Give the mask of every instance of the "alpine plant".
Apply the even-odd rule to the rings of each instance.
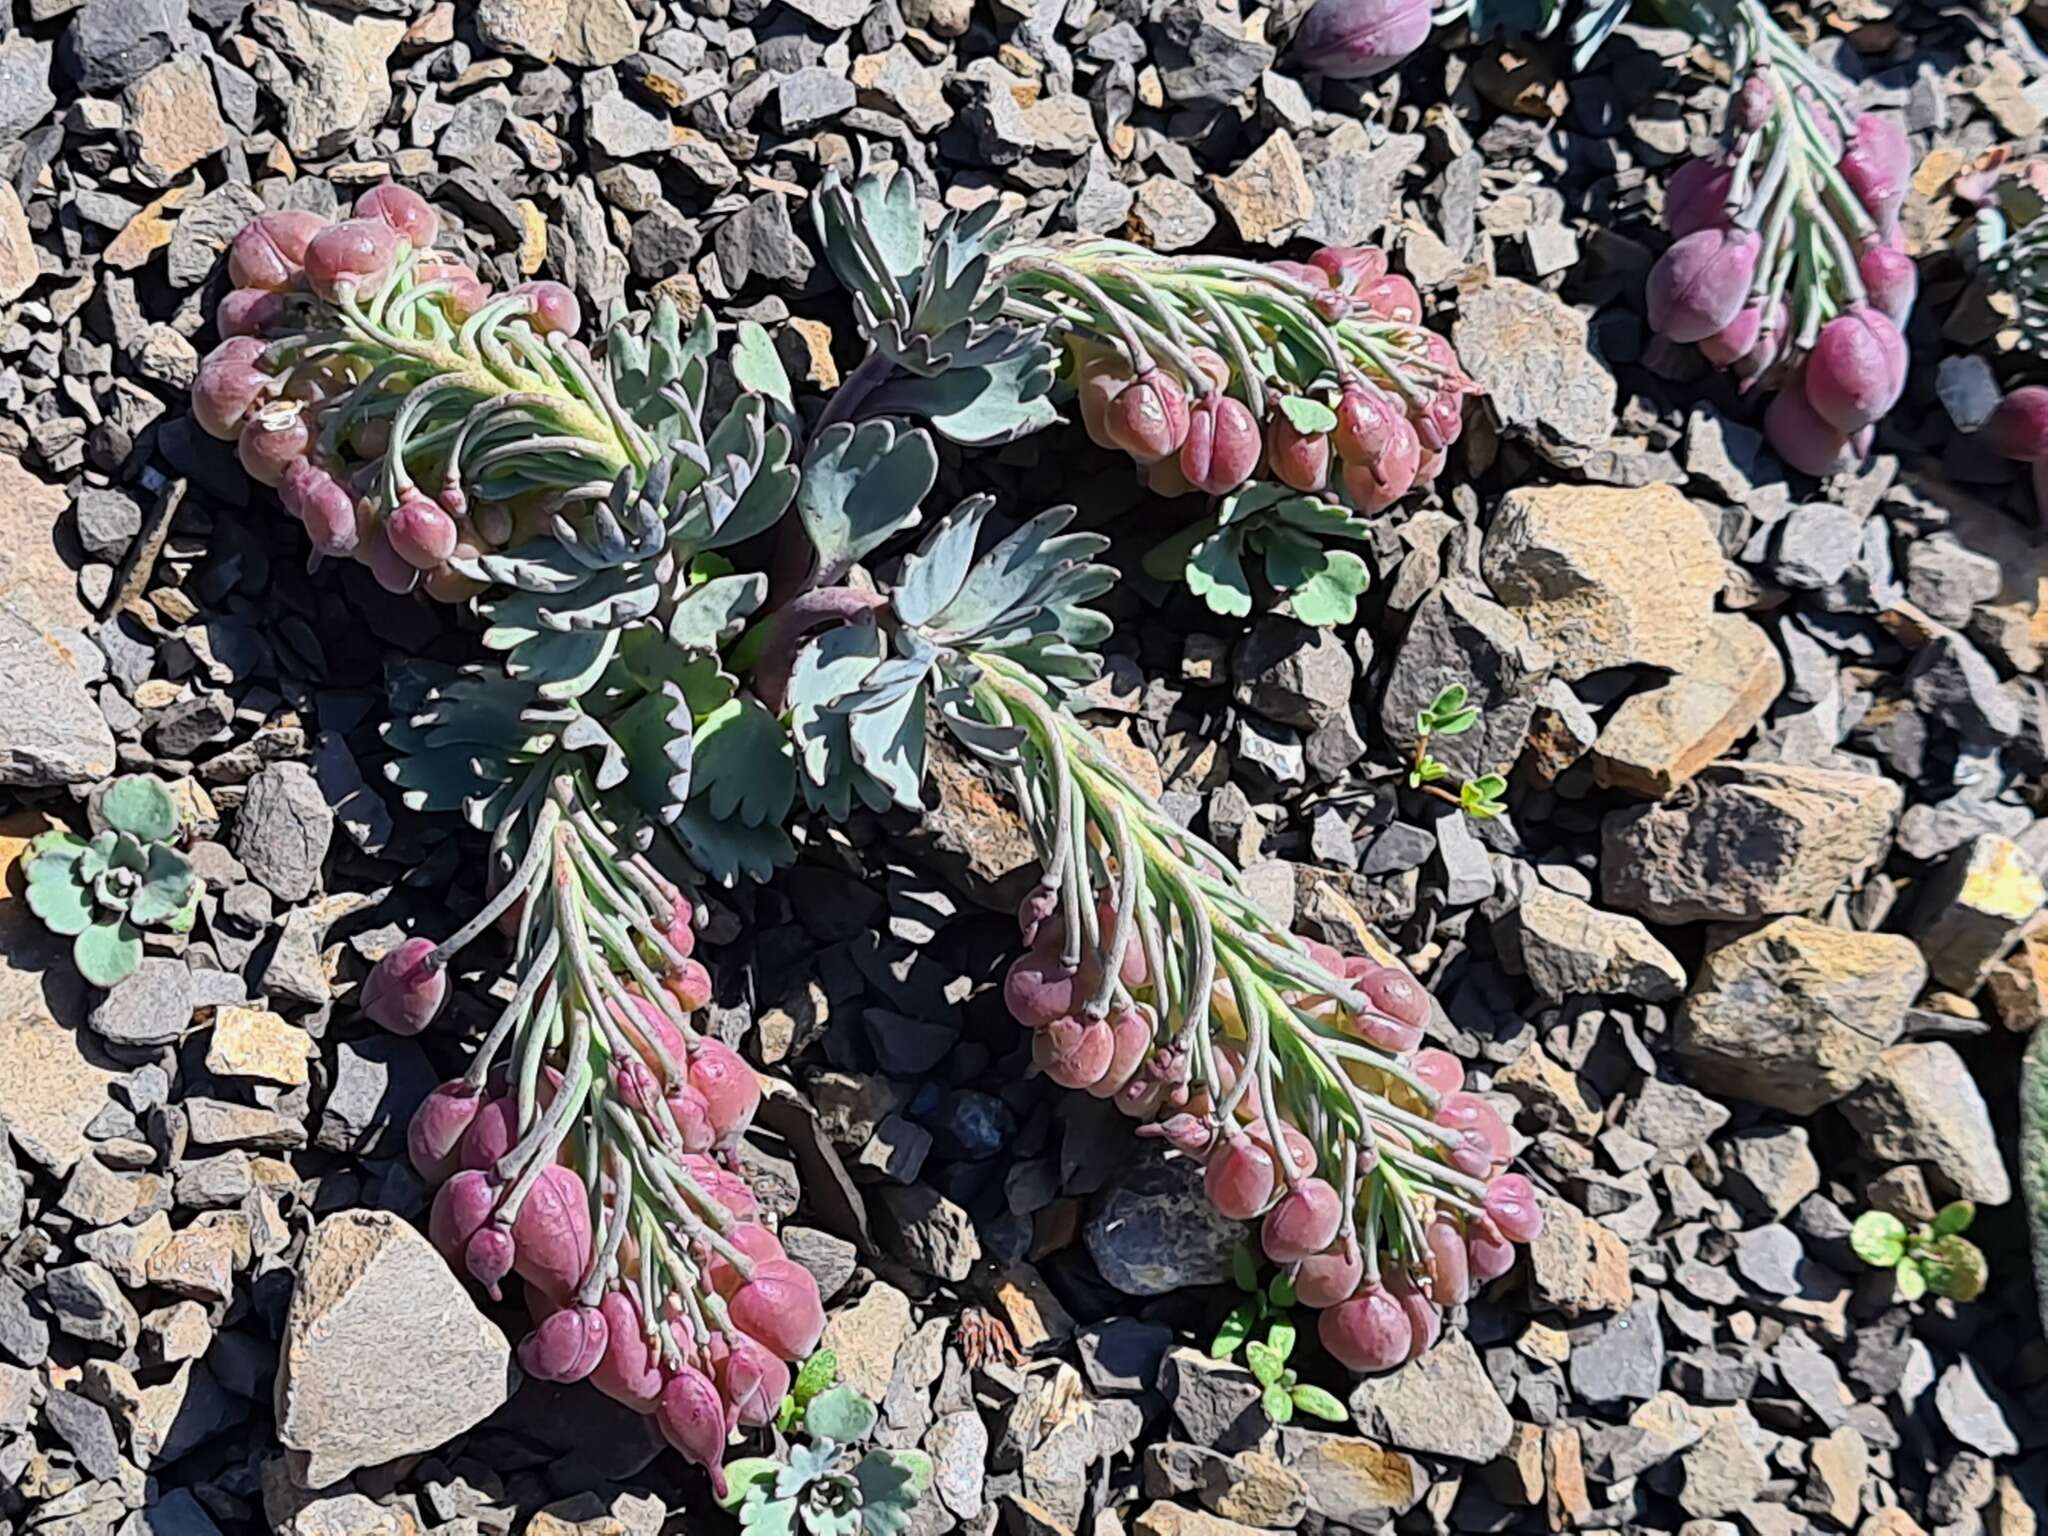
[[[490,838],[488,900],[448,939],[407,938],[379,960],[360,991],[364,1013],[388,1031],[419,1033],[443,1008],[455,954],[494,927],[510,945],[512,990],[465,1073],[429,1096],[409,1128],[411,1161],[436,1188],[429,1234],[450,1262],[495,1294],[516,1276],[534,1323],[518,1350],[530,1374],[595,1386],[652,1418],[718,1485],[729,1438],[770,1423],[825,1324],[815,1280],[782,1252],[735,1161],[762,1090],[753,1070],[697,1022],[713,985],[695,950],[703,883],[766,878],[796,855],[787,827],[799,816],[921,808],[928,733],[941,730],[1009,782],[1042,858],[1004,994],[1045,1074],[1116,1104],[1203,1167],[1209,1196],[1290,1271],[1331,1355],[1356,1370],[1387,1369],[1430,1345],[1444,1309],[1505,1269],[1541,1223],[1528,1181],[1506,1171],[1507,1130],[1445,1052],[1420,1049],[1430,999],[1402,968],[1305,942],[1260,913],[1231,863],[1130,784],[1069,710],[1111,628],[1093,604],[1115,580],[1066,507],[999,529],[991,497],[972,496],[913,537],[938,471],[932,430],[969,444],[1003,441],[1049,424],[1062,371],[1112,442],[1193,466],[1213,497],[1241,484],[1213,466],[1241,413],[1286,489],[1242,518],[1303,539],[1303,583],[1354,515],[1324,493],[1357,482],[1360,509],[1380,507],[1454,435],[1463,378],[1371,254],[1338,253],[1298,271],[1159,257],[1098,242],[1005,249],[989,215],[953,216],[927,241],[905,175],[820,192],[820,233],[872,351],[808,423],[764,331],[746,322],[722,351],[709,313],[620,316],[595,349],[577,340],[574,298],[546,282],[497,294],[436,251],[433,211],[402,188],[376,188],[338,225],[266,213],[234,241],[221,347],[202,366],[193,408],[301,522],[322,556],[362,559],[391,589],[473,601],[490,661],[457,668],[393,664],[390,776],[410,810],[459,812]],[[1371,452],[1344,432],[1348,409],[1381,424]]]
[[[1680,168],[1667,185],[1663,217],[1674,241],[1649,274],[1647,297],[1650,326],[1668,343],[1694,344],[1710,362],[1733,373],[1744,391],[1769,390],[1764,430],[1781,459],[1801,472],[1820,476],[1858,461],[1868,453],[1876,425],[1900,399],[1909,359],[1903,333],[1917,292],[1917,275],[1899,221],[1913,166],[1906,137],[1894,116],[1851,112],[1841,82],[1813,61],[1753,0],[1743,0],[1726,17],[1725,34],[1733,53],[1734,89],[1719,149]]]

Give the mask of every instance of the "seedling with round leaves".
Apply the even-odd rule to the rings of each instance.
[[[1240,1244],[1232,1255],[1232,1279],[1244,1298],[1225,1316],[1208,1350],[1215,1359],[1230,1361],[1243,1348],[1247,1367],[1262,1388],[1262,1408],[1275,1425],[1290,1422],[1297,1411],[1328,1422],[1342,1422],[1347,1415],[1344,1406],[1326,1390],[1301,1381],[1288,1363],[1296,1344],[1298,1331],[1287,1314],[1297,1301],[1291,1278],[1282,1271],[1262,1285],[1259,1280],[1256,1261],[1249,1249]]]
[[[73,959],[81,975],[94,986],[109,989],[132,973],[141,962],[145,932],[186,933],[192,928],[203,887],[187,857],[169,842],[179,830],[175,804],[162,782],[144,774],[115,779],[92,805],[93,835],[85,839],[61,828],[42,834],[31,843],[25,873],[29,909],[55,934],[73,938]]]
[[[1453,684],[1443,688],[1417,716],[1414,745],[1407,780],[1410,788],[1454,805],[1477,820],[1491,819],[1506,811],[1501,798],[1508,786],[1505,777],[1492,772],[1464,781],[1454,781],[1451,768],[1428,750],[1432,738],[1464,734],[1479,721],[1481,710],[1467,702],[1469,695],[1465,685]]]
[[[879,1415],[874,1405],[847,1386],[829,1387],[810,1398],[800,1415],[806,1442],[789,1446],[781,1457],[738,1458],[727,1465],[722,1507],[738,1511],[743,1529],[755,1536],[897,1536],[907,1528],[919,1498],[932,1486],[933,1466],[925,1452],[866,1447]]]
[[[1988,1267],[1982,1251],[1962,1235],[1973,1222],[1976,1207],[1969,1201],[1956,1201],[1944,1207],[1931,1222],[1910,1227],[1889,1212],[1873,1210],[1861,1214],[1852,1226],[1849,1244],[1858,1257],[1873,1267],[1893,1270],[1898,1295],[1909,1303],[1929,1294],[1961,1302],[1976,1300],[1988,1281]]]

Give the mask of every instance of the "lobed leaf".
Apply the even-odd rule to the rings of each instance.
[[[175,805],[167,788],[154,776],[138,774],[116,778],[97,801],[98,817],[105,826],[124,832],[145,843],[166,841],[177,832],[177,817]]]

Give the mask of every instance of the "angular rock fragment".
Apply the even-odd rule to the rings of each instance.
[[[1954,851],[1925,883],[1915,906],[1910,930],[1920,946],[1935,981],[1967,997],[1985,983],[1992,966],[2017,942],[2023,928],[2048,900],[2048,890],[2018,845],[2004,836],[1981,835]]]
[[[1630,696],[1614,711],[1590,754],[1595,778],[1602,784],[1660,798],[1687,781],[1755,728],[1784,686],[1784,662],[1763,628],[1739,613],[1713,615],[1709,642],[1688,668],[1658,687]]]

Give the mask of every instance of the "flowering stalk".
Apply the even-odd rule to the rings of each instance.
[[[1912,166],[1904,135],[1892,118],[1851,114],[1843,88],[1778,27],[1758,0],[1740,0],[1728,17],[1736,86],[1720,151],[1681,168],[1667,188],[1665,218],[1676,242],[1651,272],[1647,295],[1650,324],[1667,342],[1696,344],[1709,360],[1734,372],[1745,388],[1775,389],[1765,426],[1774,447],[1795,468],[1818,475],[1867,453],[1874,427],[1903,391],[1908,352],[1902,335],[1918,285],[1898,221]]]

